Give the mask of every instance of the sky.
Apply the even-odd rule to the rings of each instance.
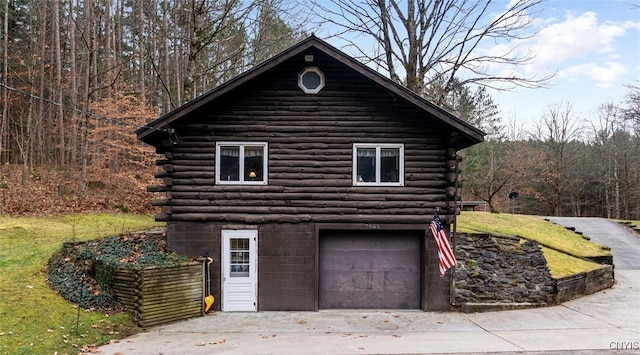
[[[514,70],[525,76],[535,75],[542,77],[554,74],[553,78],[546,82],[546,88],[517,88],[510,91],[489,90],[506,126],[515,127],[517,131],[531,131],[551,105],[570,105],[572,114],[576,120],[582,122],[594,117],[599,106],[608,103],[622,103],[629,89],[624,86],[630,84],[640,85],[640,0],[547,0],[539,6],[532,29],[537,34],[530,38],[485,47],[480,49],[489,52],[504,53],[504,46],[512,46],[522,53],[533,53],[533,58],[528,64],[515,67],[492,67],[491,72],[504,74]],[[497,0],[492,11],[496,14],[505,11],[513,0]]]
[[[606,103],[621,103],[629,91],[625,86],[629,84],[640,85],[640,0],[549,0],[542,5],[536,25],[537,35],[519,45],[531,49],[535,56],[531,63],[520,69],[525,73],[555,73],[554,77],[548,82],[549,88],[520,89],[510,92],[491,92],[493,98],[498,104],[504,120],[514,122],[525,130],[530,129],[548,109],[550,105],[567,103],[571,105],[573,115],[578,120],[588,120],[593,117],[599,106]]]

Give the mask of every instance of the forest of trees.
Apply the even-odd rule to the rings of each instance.
[[[155,153],[137,141],[133,130],[243,72],[318,30],[322,39],[345,44],[341,49],[487,132],[487,141],[462,152],[464,176],[461,193],[463,200],[486,200],[492,211],[640,219],[640,88],[629,82],[627,99],[621,102],[605,103],[588,117],[578,117],[569,102],[551,103],[530,131],[507,126],[487,89],[500,83],[533,89],[544,86],[549,77],[501,77],[479,70],[486,62],[517,65],[529,62],[534,58],[503,55],[488,58],[474,51],[487,39],[507,41],[532,35],[526,30],[543,0],[511,0],[511,9],[497,18],[488,14],[489,0],[344,1],[248,0],[0,0],[1,39],[0,122],[0,213],[54,213],[112,208],[147,212],[153,210],[144,187],[153,183]],[[360,48],[353,38],[370,38],[378,49]],[[516,200],[506,197],[512,192],[518,192]]]

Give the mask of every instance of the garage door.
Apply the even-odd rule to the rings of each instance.
[[[319,308],[324,309],[420,309],[421,272],[420,263],[421,240],[418,233],[383,231],[324,231],[320,233],[319,245]]]

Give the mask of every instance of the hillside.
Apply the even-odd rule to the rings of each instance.
[[[45,169],[33,171],[23,176],[22,165],[8,164],[0,165],[0,213],[8,215],[52,215],[72,213],[112,212],[141,213],[148,214],[155,213],[158,209],[150,205],[153,195],[145,190],[147,186],[156,183],[153,174],[155,168],[149,159],[149,163],[145,166],[139,166],[130,168],[120,167],[117,173],[102,167],[93,167],[87,173],[87,182],[85,192],[81,191],[79,180],[80,171],[61,171],[53,169]]]
[[[546,221],[540,217],[523,215],[489,213],[485,212],[462,212],[458,219],[457,231],[461,233],[486,233],[501,236],[517,236],[525,240],[533,240],[541,245],[552,276],[557,278],[592,270],[600,267],[599,264],[585,260],[584,258],[612,255],[607,247],[588,241],[581,236],[558,225]]]

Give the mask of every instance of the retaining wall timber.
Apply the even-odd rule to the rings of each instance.
[[[133,315],[139,327],[148,327],[186,319],[203,315],[203,263],[193,262],[171,267],[147,267],[139,270],[119,269],[113,275],[111,285],[113,292],[117,298]]]
[[[597,292],[604,289],[612,287],[614,283],[613,270],[613,266],[609,265],[606,265],[602,267],[591,271],[557,279],[555,288],[556,298],[556,303],[560,303],[574,299]]]

